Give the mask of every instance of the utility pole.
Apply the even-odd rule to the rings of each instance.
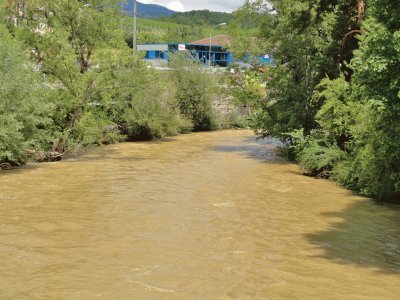
[[[125,4],[126,3],[122,2],[121,7],[121,18],[122,16],[121,23],[121,32],[123,32],[124,28],[125,12]]]
[[[15,6],[15,13],[16,13],[14,17],[14,23],[15,27],[18,27],[20,24],[23,17],[24,11],[24,3],[19,2],[21,1],[16,1]]]
[[[133,39],[132,43],[133,47],[133,54],[137,53],[136,52],[137,44],[137,19],[136,21],[137,15],[137,2],[138,1],[134,0],[134,4],[133,21]]]
[[[358,0],[357,7],[358,15],[357,19],[358,17],[358,23],[362,24],[361,23],[363,22],[365,14],[365,1],[363,0]]]

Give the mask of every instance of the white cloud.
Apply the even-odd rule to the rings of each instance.
[[[183,0],[179,1],[161,0],[138,0],[139,2],[147,4],[156,4],[161,5],[173,10],[177,11],[181,11],[200,10],[207,9],[213,11],[220,11],[231,12],[236,9],[240,7],[244,4],[245,0],[204,0],[200,1],[196,0]]]
[[[185,11],[184,5],[183,5],[181,1],[170,1],[169,3],[165,5],[167,8],[172,10],[181,12]]]
[[[214,7],[221,11],[226,11],[230,12],[240,7],[244,4],[244,1],[242,0],[210,0],[206,2],[208,2],[210,6]]]

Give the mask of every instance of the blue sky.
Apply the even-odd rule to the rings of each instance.
[[[138,0],[139,2],[147,4],[151,3],[154,4],[158,4],[166,7],[173,10],[178,11],[183,11],[198,10],[207,9],[213,11],[220,11],[231,12],[236,9],[243,5],[244,0],[199,0],[201,1],[195,0]]]

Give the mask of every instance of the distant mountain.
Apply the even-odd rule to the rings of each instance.
[[[163,6],[154,4],[145,4],[138,2],[137,3],[137,16],[141,18],[157,18],[167,16],[169,16],[175,13],[175,11],[169,9]],[[123,9],[125,13],[126,14],[132,16],[133,16],[134,4],[134,0],[129,0],[123,5]],[[121,5],[122,7],[122,2]]]

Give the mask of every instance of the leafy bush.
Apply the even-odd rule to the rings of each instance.
[[[194,131],[202,131],[213,130],[218,128],[216,113],[213,107],[213,98],[218,90],[218,78],[216,73],[212,73],[208,70],[200,63],[193,59],[189,53],[178,53],[171,56],[170,66],[174,69],[173,74],[174,82],[176,86],[176,97],[181,114],[192,121]]]
[[[303,130],[298,130],[291,133],[287,134],[291,144],[290,148],[292,157],[296,157],[297,160],[302,168],[308,171],[312,175],[316,175],[324,177],[330,177],[332,171],[337,163],[342,160],[345,155],[338,147],[329,141],[329,139],[325,133],[317,130],[312,132],[310,135],[304,136]]]
[[[42,147],[50,140],[49,134],[45,128],[52,122],[47,116],[50,110],[50,106],[45,103],[46,95],[45,89],[41,81],[39,76],[32,71],[27,60],[18,44],[11,38],[3,27],[0,28],[0,63],[0,162],[7,162],[13,164],[20,164],[25,160],[27,155],[25,150],[29,148]]]
[[[110,144],[122,141],[126,137],[119,133],[118,125],[112,123],[102,111],[98,110],[93,110],[85,113],[79,120],[74,128],[74,140],[78,141],[83,146],[107,144]]]
[[[129,140],[138,140],[160,138],[169,135],[174,135],[191,131],[192,127],[190,120],[185,119],[180,113],[176,98],[176,93],[173,85],[168,77],[169,74],[159,73],[153,70],[145,68],[140,68],[138,73],[138,68],[133,68],[122,71],[118,75],[118,81],[122,86],[126,85],[131,86],[127,89],[121,89],[114,95],[111,102],[105,104],[109,117],[112,121],[120,126],[122,133],[126,135]]]
[[[177,68],[172,72],[159,72],[152,69],[141,60],[139,55],[133,55],[124,39],[123,25],[114,0],[98,1],[76,1],[58,2],[47,0],[40,2],[40,10],[35,4],[20,6],[21,12],[16,14],[14,5],[7,1],[0,4],[0,16],[6,24],[0,26],[0,163],[21,164],[30,155],[40,157],[39,161],[50,161],[54,158],[60,159],[64,151],[73,151],[87,146],[113,143],[126,139],[132,140],[157,138],[197,130],[211,130],[217,128],[222,121],[218,119],[213,107],[213,100],[218,94],[218,76],[209,72],[202,66],[189,59],[173,58],[171,64]],[[202,33],[187,26],[168,24],[167,36],[179,27],[179,34],[188,38]],[[31,17],[27,22],[25,16]]]

